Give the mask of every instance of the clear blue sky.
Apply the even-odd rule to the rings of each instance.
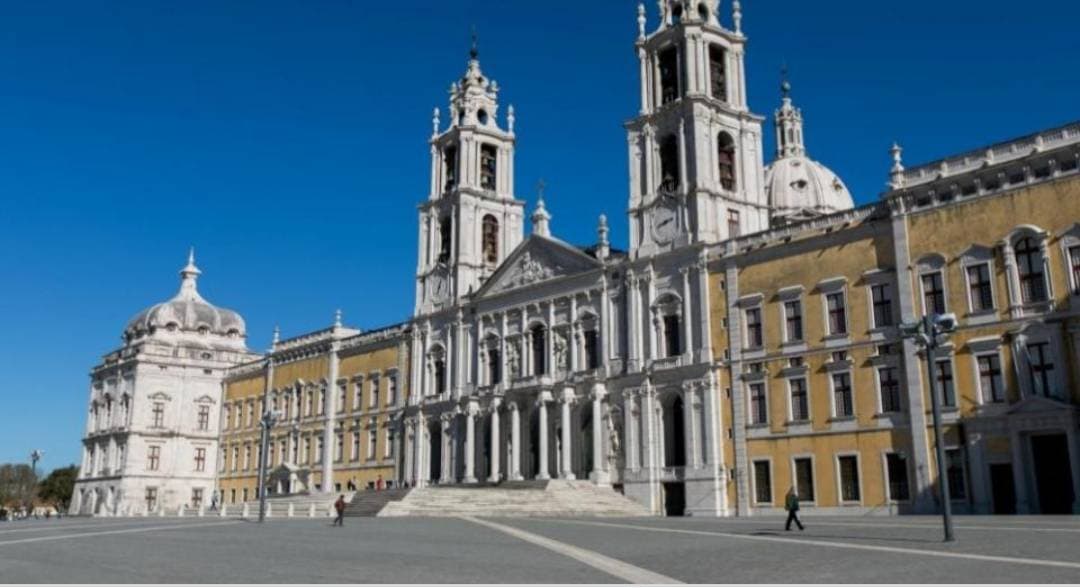
[[[637,112],[635,1],[535,2],[496,0],[191,2],[58,0],[47,2],[6,2],[0,9],[0,310],[4,326],[0,341],[0,462],[24,459],[35,446],[46,450],[45,468],[77,460],[88,396],[88,370],[119,341],[125,321],[142,308],[172,296],[188,245],[197,246],[202,291],[212,302],[239,310],[247,319],[252,348],[265,349],[275,323],[289,336],[328,325],[339,306],[350,324],[367,329],[406,319],[413,305],[416,204],[426,196],[432,107],[446,108],[447,88],[464,71],[470,26],[478,27],[483,68],[502,85],[502,104],[515,103],[518,115],[517,193],[532,202],[537,179],[545,178],[555,234],[575,243],[592,243],[599,212],[610,216],[614,242],[626,246],[627,145],[621,123]],[[808,150],[844,177],[860,203],[877,197],[887,176],[889,143],[900,140],[911,164],[1080,118],[1075,28],[1080,4],[1059,0],[1034,5],[996,0],[908,0],[904,2],[744,0],[744,28],[750,38],[747,66],[752,109],[767,116],[777,107],[779,65],[789,63],[796,102],[805,111]]]

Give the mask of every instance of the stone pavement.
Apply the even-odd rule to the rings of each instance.
[[[325,519],[277,519],[261,525],[249,521],[187,518],[42,520],[0,524],[0,582],[9,583],[567,583],[1080,583],[1080,517],[958,517],[956,544],[941,544],[940,519],[932,517],[806,518],[806,532],[784,532],[780,518],[507,519],[403,518],[348,519],[344,528],[333,528]]]

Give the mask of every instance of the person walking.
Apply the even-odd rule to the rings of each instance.
[[[380,491],[384,489],[384,481],[380,473],[377,478],[375,487],[376,491]]]
[[[788,515],[785,526],[785,531],[790,531],[791,524],[794,520],[800,531],[804,530],[804,527],[797,515],[799,508],[799,498],[796,490],[793,486],[786,495],[785,505]]]
[[[346,504],[344,495],[340,495],[336,502],[334,503],[334,507],[337,513],[337,516],[333,522],[333,526],[343,526],[344,513],[346,508]]]

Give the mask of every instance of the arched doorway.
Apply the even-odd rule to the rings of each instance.
[[[435,422],[428,424],[428,436],[429,440],[428,455],[429,466],[428,477],[429,481],[437,481],[441,478],[442,464],[442,433],[440,423]]]
[[[671,401],[664,403],[663,411],[664,433],[664,466],[669,467],[684,467],[686,463],[686,455],[684,405],[681,395],[675,395]]]
[[[581,449],[576,453],[575,468],[575,475],[580,479],[588,479],[594,468],[593,443],[593,426],[591,403],[583,406],[580,416],[577,436],[577,446]]]
[[[540,425],[539,412],[536,410],[531,410],[529,417],[528,451],[524,454],[527,459],[527,463],[523,465],[523,469],[527,478],[534,479],[539,475],[539,437]]]

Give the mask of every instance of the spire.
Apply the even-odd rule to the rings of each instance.
[[[279,326],[275,325],[272,336],[272,348],[277,345],[280,341],[280,337],[281,333]]]
[[[433,126],[433,137],[437,137],[439,135],[440,123],[440,110],[438,107],[434,107],[432,122]]]
[[[905,169],[902,162],[902,155],[903,149],[898,143],[894,142],[890,150],[893,161],[893,165],[890,171],[890,180],[889,184],[892,189],[897,190],[903,188],[905,183],[904,173]]]
[[[734,32],[741,35],[742,33],[742,12],[740,0],[734,0],[732,5]]]
[[[598,234],[598,241],[599,245],[597,249],[597,259],[604,260],[610,255],[609,231],[607,219],[606,215],[600,214],[598,221],[598,226],[597,230]]]
[[[546,211],[543,192],[546,186],[544,181],[540,180],[537,187],[538,191],[538,199],[536,208],[531,217],[533,224],[533,234],[545,237],[550,237],[550,224],[551,215]]]
[[[343,326],[342,317],[343,319],[343,314],[341,309],[336,309],[334,316],[334,325],[333,323],[334,328],[340,328]]]
[[[474,25],[472,28],[471,38],[470,59],[474,61],[478,60],[479,53],[478,46],[478,36]]]
[[[514,105],[510,104],[508,109],[507,120],[507,132],[513,135],[516,121],[516,117]]]
[[[803,121],[801,110],[793,106],[791,95],[792,86],[788,78],[788,69],[785,63],[781,70],[781,90],[782,100],[781,107],[775,112],[775,117],[777,152],[777,158],[794,157],[806,155],[803,134]]]
[[[646,37],[646,24],[647,26],[646,8],[644,2],[640,1],[638,4],[637,11],[638,39],[643,41]]]
[[[181,286],[177,297],[186,300],[202,300],[197,290],[197,279],[201,272],[195,264],[195,253],[193,245],[190,249],[186,266],[180,271],[181,281]]]

